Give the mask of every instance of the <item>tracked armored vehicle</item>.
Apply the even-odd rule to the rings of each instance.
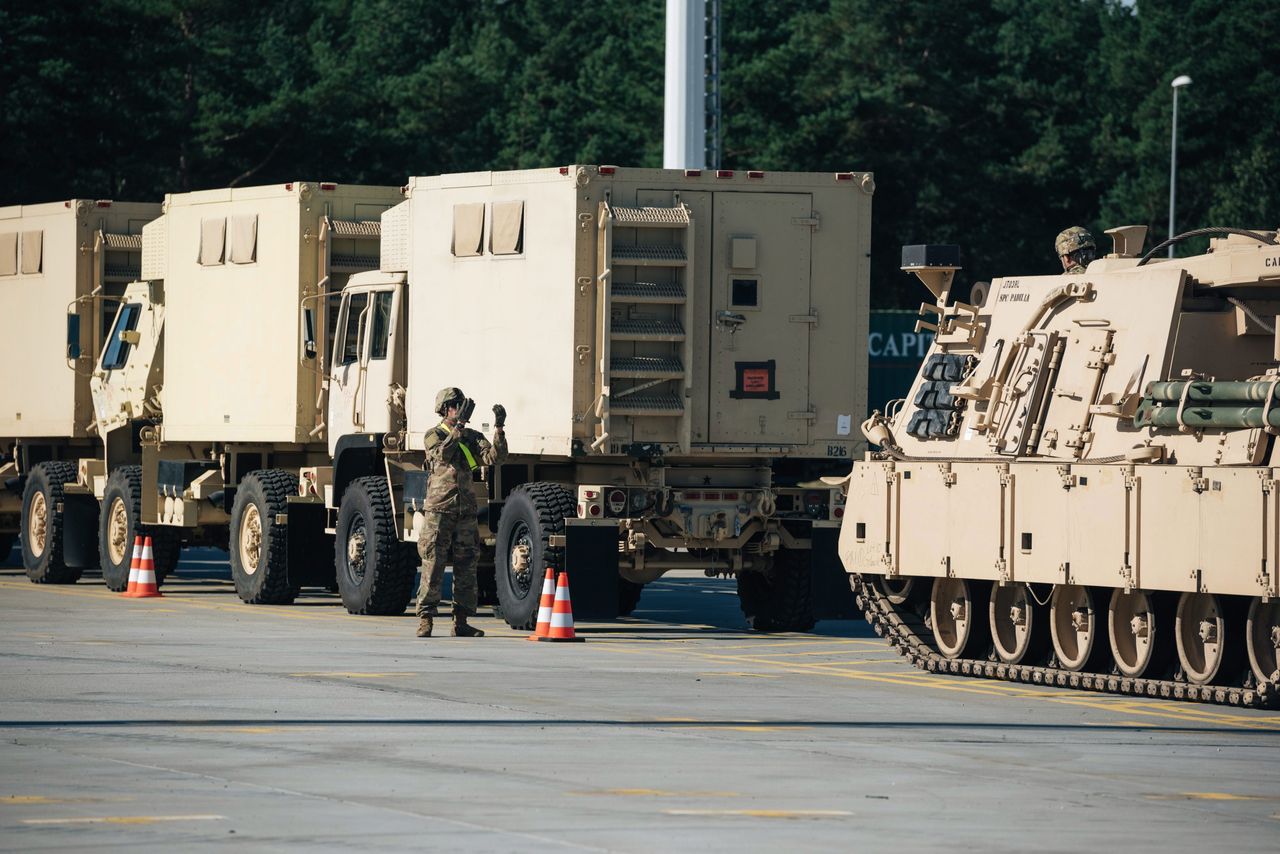
[[[924,280],[935,300],[922,305],[918,329],[937,333],[909,395],[862,424],[874,449],[850,473],[839,551],[867,620],[916,666],[935,671],[1109,692],[1255,706],[1276,703],[1280,638],[1280,346],[1275,321],[1280,308],[1280,247],[1277,232],[1205,229],[1179,236],[1141,256],[1145,227],[1112,229],[1115,251],[1076,274],[1004,277],[976,286],[968,304],[949,299],[959,253],[956,247],[904,247],[903,266]],[[1210,236],[1206,253],[1177,259],[1158,257],[1167,244]]]

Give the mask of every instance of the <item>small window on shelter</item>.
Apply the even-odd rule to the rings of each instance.
[[[484,203],[456,204],[453,209],[454,215],[452,253],[455,257],[472,257],[481,255],[483,250],[484,213],[485,207]]]
[[[117,312],[113,329],[103,354],[101,367],[105,370],[114,370],[124,367],[127,363],[132,346],[126,341],[123,333],[136,330],[142,307],[139,303],[125,303]]]
[[[21,258],[21,273],[26,274],[37,274],[42,272],[42,253],[43,231],[28,231],[22,233],[21,238],[22,253]]]
[[[732,278],[731,283],[730,303],[733,308],[755,308],[760,306],[759,280],[754,278]]]
[[[202,218],[198,262],[203,266],[211,266],[222,265],[224,261],[226,218]]]
[[[247,264],[256,262],[257,215],[230,216],[227,221],[229,243],[227,254],[229,262],[235,264]]]
[[[517,255],[523,253],[523,201],[509,201],[493,203],[493,220],[490,239],[490,252],[494,255]]]
[[[0,234],[0,276],[13,276],[17,274],[18,266],[18,234],[14,232]]]

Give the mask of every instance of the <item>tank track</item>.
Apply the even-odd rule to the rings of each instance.
[[[963,658],[949,659],[941,655],[927,639],[931,632],[917,615],[907,610],[898,611],[870,579],[859,575],[850,575],[856,603],[875,632],[919,669],[927,671],[1108,693],[1254,708],[1274,708],[1280,705],[1280,683],[1266,682],[1253,687],[1201,686],[1169,679],[1128,678],[1116,675],[1069,671],[1061,668],[1039,665],[1010,665],[1002,662]]]

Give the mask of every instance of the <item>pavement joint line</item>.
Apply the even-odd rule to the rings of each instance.
[[[29,819],[20,820],[22,824],[44,826],[59,825],[103,824],[144,825],[165,822],[194,821],[211,821],[226,820],[225,816],[213,814],[195,815],[122,816],[84,817]]]
[[[1277,728],[1265,718],[1260,723],[1252,719],[1179,706],[1175,709],[1152,706],[1138,706],[1130,701],[1124,705],[1082,697],[1080,692],[1056,692],[1032,691],[1016,683],[990,683],[986,685],[968,685],[959,683],[970,681],[957,677],[949,678],[941,674],[920,674],[921,679],[905,679],[901,677],[831,668],[802,662],[784,662],[757,659],[751,656],[729,656],[690,651],[689,655],[717,661],[766,665],[797,674],[828,676],[990,696],[1008,697],[1013,693],[1018,698],[1118,711],[1128,714],[1175,720],[1184,723],[1214,724],[1249,731],[1273,731]],[[654,651],[648,649],[622,650],[643,655]],[[1012,691],[996,688],[1007,684]]]
[[[480,824],[446,816],[397,808],[379,803],[370,803],[343,797],[339,797],[235,779],[231,777],[97,755],[85,754],[58,747],[46,747],[56,752],[75,756],[80,759],[112,763],[139,769],[162,772],[236,786],[249,789],[371,810],[386,812],[426,821],[435,821],[459,827],[571,849],[600,852],[609,852],[606,848],[581,844],[565,839],[558,839],[528,832]]]
[[[703,809],[682,808],[662,810],[663,814],[674,816],[715,817],[745,817],[752,818],[785,819],[842,818],[852,816],[853,812],[845,810],[801,810],[779,809]]]

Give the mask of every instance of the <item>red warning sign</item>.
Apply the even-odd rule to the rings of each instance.
[[[770,371],[765,368],[749,368],[742,371],[741,390],[744,392],[755,393],[770,392]]]

